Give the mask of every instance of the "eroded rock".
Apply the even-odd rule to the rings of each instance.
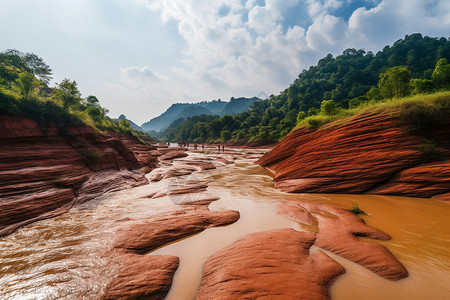
[[[111,252],[111,257],[119,263],[119,270],[114,281],[106,288],[106,294],[101,298],[106,300],[125,299],[164,299],[171,286],[174,274],[179,265],[179,261],[178,257],[170,256],[146,256],[130,253],[126,253],[119,251]]]
[[[107,135],[97,132],[86,126],[82,127],[66,128],[64,133],[54,124],[48,124],[45,130],[33,120],[19,117],[0,116],[0,231],[0,235],[8,234],[23,225],[38,220],[56,216],[65,212],[73,205],[77,194],[80,193],[79,202],[83,202],[105,192],[148,182],[140,170],[148,171],[156,166],[157,159],[148,153],[155,147],[140,143],[136,138],[121,134]],[[80,192],[80,187],[97,173],[106,171],[109,178],[105,177],[102,182],[94,178],[91,182],[85,184],[85,189]],[[9,204],[13,202],[17,205],[13,210]],[[93,180],[99,184],[91,184]],[[1,216],[8,216],[7,220]]]
[[[293,203],[281,204],[280,212],[292,219],[301,222],[305,221],[310,222],[310,217],[314,217],[317,221],[318,231],[315,245],[319,247],[339,255],[347,259],[363,266],[375,273],[389,280],[399,280],[408,276],[408,272],[404,266],[397,260],[387,248],[380,244],[359,240],[358,237],[363,237],[381,240],[389,240],[390,236],[382,231],[369,226],[359,217],[344,209],[329,205],[319,203],[297,202]]]
[[[244,237],[210,257],[203,267],[203,276],[196,299],[308,299],[328,299],[328,288],[339,275],[345,272],[343,267],[319,250],[310,255],[310,247],[314,244],[315,237],[313,233],[307,232],[301,232],[291,229],[282,229],[251,234]]]
[[[172,241],[197,233],[209,227],[231,224],[239,219],[239,212],[230,210],[216,211],[210,211],[207,207],[201,206],[197,206],[179,210],[171,211],[167,213],[161,214],[149,219],[142,223],[135,224],[128,227],[117,232],[118,237],[114,247],[123,249],[137,253],[143,254]]]
[[[186,152],[177,150],[173,150],[166,153],[159,157],[160,160],[169,160],[177,158],[185,157],[189,155]]]
[[[239,212],[227,210],[221,211],[211,211],[204,206],[193,206],[184,209],[172,211],[152,217],[144,222],[133,224],[117,231],[117,239],[114,244],[113,249],[106,254],[112,261],[119,265],[116,275],[106,289],[104,299],[164,299],[171,286],[173,275],[177,268],[179,262],[177,257],[169,256],[163,256],[143,255],[166,244],[194,234],[211,227],[231,224],[239,219]]]

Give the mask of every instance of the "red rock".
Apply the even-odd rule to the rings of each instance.
[[[106,254],[112,262],[119,265],[116,274],[106,288],[104,299],[164,299],[171,286],[173,275],[177,268],[179,262],[177,257],[169,256],[142,255],[148,252],[169,243],[194,234],[210,227],[231,224],[239,219],[239,212],[226,210],[212,212],[205,206],[197,206],[179,210],[172,211],[152,217],[142,223],[133,224],[117,232],[117,239],[114,244],[113,249]]]
[[[375,273],[389,280],[399,280],[408,276],[408,272],[404,266],[381,244],[362,241],[357,237],[363,237],[381,240],[386,240],[391,239],[389,235],[375,228],[366,225],[363,219],[344,209],[329,205],[318,203],[298,202],[286,204],[284,202],[280,211],[292,219],[301,222],[305,219],[304,215],[312,216],[318,221],[318,229],[317,238],[315,245],[326,250],[330,251],[365,267]]]
[[[120,265],[114,281],[110,283],[106,289],[106,293],[101,299],[164,299],[171,286],[174,274],[179,265],[179,261],[178,257],[170,256],[147,256],[117,251],[111,254],[113,260]]]
[[[448,193],[450,189],[449,161],[450,157],[450,149],[439,148],[439,155],[442,161],[422,165],[428,161],[430,156],[420,149],[425,143],[425,139],[411,134],[405,129],[401,128],[386,114],[366,114],[358,115],[344,123],[337,122],[318,130],[310,130],[303,128],[295,130],[274,148],[257,161],[257,163],[275,172],[274,180],[278,189],[289,192],[332,193],[362,193],[385,194],[422,197],[431,197],[436,195]],[[431,135],[445,147],[445,136],[450,136],[450,125],[445,128]]]
[[[118,237],[114,247],[142,254],[150,251],[170,242],[202,231],[210,227],[231,224],[239,219],[239,212],[230,210],[218,211],[210,211],[207,207],[201,206],[196,206],[181,210],[177,210],[155,216],[143,223],[133,225],[121,230],[117,233]]]
[[[20,224],[27,224],[32,221],[57,215],[66,212],[68,203],[72,203],[76,195],[80,193],[79,203],[107,191],[117,190],[122,187],[148,183],[143,172],[155,167],[157,162],[155,157],[142,153],[156,148],[149,145],[143,145],[133,137],[118,134],[114,137],[95,132],[89,127],[68,128],[69,134],[62,134],[55,125],[50,124],[45,133],[35,121],[18,117],[0,116],[0,216],[4,215],[17,223],[17,227],[0,217],[0,228],[18,228]],[[79,191],[81,185],[96,173],[102,171],[109,171],[110,179],[104,178],[101,184],[96,184],[85,183],[85,190]],[[23,199],[18,204],[17,209],[11,210],[8,204],[18,199]],[[54,204],[50,204],[41,194],[47,192]],[[55,199],[53,195],[62,194],[61,199]],[[7,230],[0,235],[12,232]],[[92,195],[88,195],[87,191],[91,191]],[[111,175],[120,170],[119,174]],[[71,189],[69,194],[66,189]]]
[[[158,169],[150,173],[149,180],[153,182],[159,181],[163,179],[165,175],[164,170]]]
[[[278,206],[277,211],[280,214],[287,216],[288,218],[307,225],[312,225],[317,222],[313,216],[305,209],[300,206],[295,202],[286,202],[281,205]]]
[[[160,157],[158,158],[161,160],[169,160],[177,158],[185,157],[189,155],[187,153],[183,151],[174,150],[166,153]]]
[[[66,212],[72,207],[75,198],[72,189],[47,189],[47,190],[30,194],[23,196],[15,196],[1,199],[0,204],[0,236],[8,235],[20,227],[36,221],[57,216]]]
[[[198,167],[202,170],[207,170],[216,169],[216,166],[211,162],[200,162],[198,165]]]
[[[108,170],[110,171],[100,171],[91,176],[86,182],[82,184],[80,188],[77,192],[76,204],[80,204],[88,201],[105,194],[137,186],[148,184],[148,181],[145,176],[145,173],[140,170],[134,170],[130,171],[126,170],[116,171]]]
[[[389,182],[379,186],[371,190],[370,193],[396,195],[415,197],[434,197],[436,199],[441,195],[448,193],[450,189],[450,160],[446,160],[446,161],[431,163],[409,168],[400,172],[393,178]],[[446,198],[442,196],[441,199]]]
[[[447,193],[438,195],[432,197],[432,199],[444,201],[450,201],[450,193]]]
[[[204,265],[202,279],[196,299],[328,299],[328,288],[339,275],[345,272],[343,267],[319,250],[310,255],[310,248],[313,244],[315,239],[314,234],[309,232],[301,232],[291,229],[281,229],[272,231],[250,234],[244,237],[210,257]]]
[[[169,184],[168,189],[166,193],[169,195],[183,194],[198,193],[206,191],[206,190],[208,186],[205,182],[195,180],[179,181],[174,178],[170,179],[172,180]]]
[[[215,160],[224,164],[233,164],[234,162],[221,157],[219,157]]]
[[[189,175],[198,170],[196,168],[184,166],[182,167],[174,167],[167,170],[165,174],[165,177],[175,177],[180,176]]]
[[[170,200],[175,204],[180,205],[209,205],[211,202],[219,200],[221,198],[202,192],[204,193],[199,193],[177,194],[173,194],[169,195]]]

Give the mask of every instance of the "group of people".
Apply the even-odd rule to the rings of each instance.
[[[178,147],[189,147],[190,145],[190,143],[188,142],[178,142]],[[220,153],[220,151],[224,152],[225,151],[225,147],[222,145],[223,146],[218,145],[217,148]],[[197,150],[199,146],[199,145],[195,143],[193,146],[195,150]],[[201,149],[203,150],[205,149],[205,145],[203,144],[201,144]],[[167,143],[168,147],[170,147],[170,143],[171,142]]]

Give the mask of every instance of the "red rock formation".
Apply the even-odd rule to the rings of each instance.
[[[141,254],[148,252],[163,245],[173,241],[199,232],[213,226],[219,226],[233,223],[239,219],[239,212],[230,210],[218,211],[211,211],[205,206],[196,206],[181,210],[177,210],[158,215],[142,223],[133,225],[121,230],[117,233],[118,237],[114,247]]]
[[[112,250],[106,255],[119,266],[117,273],[106,289],[104,299],[164,299],[171,286],[173,275],[177,268],[179,262],[177,257],[169,256],[142,255],[148,252],[169,243],[194,234],[211,227],[225,225],[235,222],[239,219],[239,211],[211,211],[204,205],[173,211],[155,216],[142,223],[133,224],[126,228],[119,230],[117,239]]]
[[[54,125],[43,130],[35,121],[23,118],[4,116],[0,116],[0,236],[10,233],[19,227],[30,222],[60,214],[64,212],[74,204],[75,196],[80,193],[79,201],[85,201],[108,190],[116,190],[122,187],[137,185],[147,182],[144,176],[143,172],[129,171],[143,168],[148,171],[156,166],[156,158],[144,153],[156,149],[152,146],[139,144],[132,136],[125,139],[124,135],[109,136],[100,134],[87,127],[69,128],[68,133],[64,134]],[[106,179],[98,180],[87,180],[99,171],[108,171],[101,176],[112,175],[105,187]],[[15,203],[15,208],[10,203]]]
[[[314,245],[337,254],[349,260],[359,264],[379,275],[387,279],[394,280],[399,280],[408,276],[408,272],[405,268],[383,245],[359,240],[358,237],[363,237],[381,240],[390,240],[389,235],[375,228],[366,225],[363,219],[344,209],[319,203],[297,202],[287,202],[280,205],[279,212],[296,221],[310,225],[316,223],[318,227],[317,238]]]
[[[106,300],[125,299],[164,299],[171,286],[174,274],[178,267],[179,261],[178,257],[170,256],[146,256],[129,253],[118,253],[114,254],[120,265],[115,279],[107,288],[106,294],[101,298]]]
[[[218,252],[208,259],[203,268],[203,276],[196,299],[328,299],[328,288],[339,275],[345,272],[343,267],[319,250],[310,255],[310,248],[315,241],[314,233],[297,231],[292,229],[281,229],[265,232],[250,234],[242,238],[230,246]]]
[[[337,122],[316,131],[303,128],[294,131],[290,134],[279,144],[256,162],[274,171],[276,188],[288,192],[337,193],[368,193],[397,195],[421,197],[430,197],[448,193],[450,189],[449,163],[450,151],[444,147],[444,142],[438,150],[438,155],[443,161],[425,164],[430,158],[424,149],[425,139],[414,135],[396,125],[387,114],[361,114],[342,124]],[[443,140],[450,135],[450,126],[446,126],[433,136],[437,140]]]
[[[177,150],[172,150],[174,151],[170,151],[162,155],[159,159],[162,160],[170,160],[175,158],[179,158],[188,156],[188,154],[186,152]]]

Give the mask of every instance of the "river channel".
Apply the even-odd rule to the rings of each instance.
[[[127,224],[169,210],[177,208],[176,201],[169,196],[152,199],[150,195],[186,181],[199,181],[208,183],[207,193],[221,198],[210,204],[210,210],[231,209],[240,211],[240,220],[228,226],[212,228],[195,235],[157,249],[147,255],[165,254],[179,256],[180,263],[167,299],[194,299],[201,279],[203,263],[212,255],[247,234],[281,228],[310,229],[277,213],[277,205],[283,201],[305,201],[318,202],[350,208],[355,201],[369,215],[363,217],[367,224],[387,232],[393,238],[388,241],[373,241],[385,245],[409,271],[409,277],[396,282],[387,280],[358,265],[332,253],[325,252],[345,267],[346,273],[337,279],[330,289],[331,300],[368,299],[413,299],[450,299],[450,204],[427,199],[370,195],[288,194],[274,190],[270,172],[254,164],[255,160],[263,154],[264,150],[229,149],[223,154],[212,151],[208,153],[190,152],[188,156],[162,168],[170,168],[194,160],[207,160],[217,165],[216,169],[195,172],[189,175],[168,178],[142,186],[105,195],[75,208],[68,213],[58,217],[33,223],[0,240],[0,299],[99,299],[116,271],[115,266],[109,266],[100,253],[108,250],[114,240],[116,231]],[[221,157],[234,162],[224,165],[217,160]]]

